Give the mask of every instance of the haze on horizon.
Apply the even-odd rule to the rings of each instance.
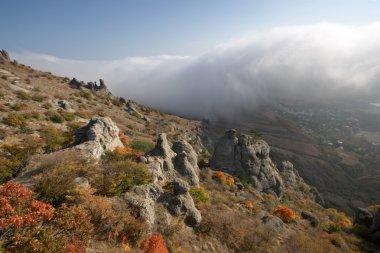
[[[96,0],[90,6],[83,1],[66,1],[55,6],[45,1],[39,1],[34,5],[26,1],[5,1],[6,15],[0,18],[5,35],[0,41],[1,47],[9,51],[12,57],[25,64],[60,75],[91,81],[103,78],[115,95],[126,97],[151,106],[177,113],[205,117],[212,115],[229,115],[243,108],[251,108],[263,101],[270,101],[278,98],[297,99],[326,99],[346,98],[363,99],[370,103],[378,103],[380,99],[380,85],[378,81],[380,74],[380,24],[377,20],[376,11],[380,6],[379,1],[320,1],[316,2],[295,0],[285,1],[273,0],[264,2],[243,0],[232,3],[228,1],[195,1],[190,3],[181,1],[129,2],[117,1],[110,6]],[[5,21],[9,18],[21,17],[12,27],[5,27]],[[37,12],[25,12],[26,5]]]

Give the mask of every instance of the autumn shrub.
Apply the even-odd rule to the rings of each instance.
[[[216,179],[223,183],[226,183],[227,182],[227,178],[224,172],[216,172],[214,175]]]
[[[65,202],[71,197],[76,195],[76,186],[74,180],[76,177],[85,175],[86,171],[88,170],[88,166],[84,160],[80,160],[74,157],[68,161],[64,159],[60,158],[53,159],[53,158],[45,162],[40,165],[43,171],[40,175],[36,177],[36,183],[33,189],[37,194],[39,200],[49,203],[55,206],[59,206],[61,204]]]
[[[47,97],[39,93],[35,93],[32,97],[32,101],[33,100],[37,102],[41,102],[44,101]]]
[[[331,221],[324,224],[323,229],[325,231],[328,233],[333,233],[341,231],[341,228],[339,224],[334,222],[331,222]]]
[[[45,109],[49,109],[48,110],[52,108],[53,106],[51,103],[47,102],[45,103],[41,106]]]
[[[233,187],[235,183],[234,178],[230,177],[226,180],[228,181],[226,182],[228,186],[232,187],[232,185]]]
[[[90,119],[92,116],[93,115],[86,110],[81,108],[82,109],[79,109],[76,113],[75,111],[75,115],[81,118],[88,119]]]
[[[47,114],[49,120],[53,122],[54,123],[62,123],[66,120],[65,119],[61,114],[55,112],[51,112]]]
[[[250,210],[253,210],[254,208],[253,202],[250,200],[246,200],[244,203],[245,207]]]
[[[284,220],[282,221],[287,223],[296,219],[296,214],[293,210],[288,207],[284,206],[283,206],[276,209],[273,214]]]
[[[56,127],[52,125],[47,125],[49,126],[43,127],[40,131],[40,135],[44,143],[44,148],[47,153],[53,152],[67,145],[71,142],[73,138],[72,136],[73,132],[66,132],[61,129]]]
[[[11,179],[13,175],[17,173],[23,167],[24,167],[27,161],[31,155],[35,153],[38,148],[38,142],[33,143],[28,146],[28,142],[22,145],[16,144],[5,144],[1,146],[0,153],[0,183],[3,183]]]
[[[81,91],[79,94],[79,96],[88,100],[90,100],[92,97],[93,96],[89,93],[84,91]]]
[[[106,155],[103,160],[104,172],[105,173],[104,178],[103,192],[110,195],[118,195],[129,190],[132,186],[146,184],[152,181],[152,175],[144,163],[138,163],[128,158],[125,160],[114,159],[112,155]]]
[[[24,103],[16,103],[12,105],[11,108],[11,109],[15,111],[19,111],[24,109],[28,106]]]
[[[151,142],[143,139],[136,139],[132,141],[131,140],[130,146],[132,149],[140,151],[144,153],[146,153],[154,149],[155,146],[154,143]]]
[[[32,95],[28,93],[23,91],[19,91],[18,93],[17,91],[17,97],[23,100],[30,100],[32,99]]]
[[[145,253],[169,253],[169,252],[166,247],[165,244],[164,240],[161,234],[157,233],[151,235],[150,236],[141,242],[140,247],[144,252]]]
[[[194,200],[197,204],[201,203],[202,204],[206,203],[209,199],[210,197],[209,193],[202,187],[191,187],[190,192],[190,193]]]
[[[25,125],[27,121],[25,117],[23,115],[16,113],[10,113],[5,117],[3,119],[3,123],[8,124],[6,125],[18,127]]]

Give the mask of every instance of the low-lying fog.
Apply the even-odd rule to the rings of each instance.
[[[380,100],[380,22],[361,26],[349,26],[327,23],[311,25],[275,28],[265,32],[257,33],[234,39],[219,45],[202,55],[196,56],[175,56],[163,55],[148,57],[130,57],[108,61],[92,61],[63,59],[48,55],[37,54],[29,52],[11,52],[11,56],[24,64],[60,75],[77,78],[86,81],[104,79],[114,94],[135,100],[141,103],[172,112],[203,117],[232,114],[243,108],[251,108],[263,101],[270,101],[276,98],[309,99],[358,97],[367,99],[368,103]]]

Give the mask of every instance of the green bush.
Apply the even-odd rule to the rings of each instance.
[[[134,186],[146,184],[152,181],[152,175],[143,163],[138,163],[129,158],[125,160],[112,159],[112,156],[109,155],[104,157],[103,161],[104,171],[104,183],[101,187],[101,191],[105,194],[114,196],[123,193],[127,191]]]
[[[332,222],[330,222],[324,226],[324,230],[328,233],[330,233],[339,232],[341,229],[340,225],[336,223]]]
[[[53,115],[49,116],[49,120],[53,122],[54,123],[63,123],[65,120],[65,118],[61,115],[58,113],[53,113],[51,114]]]
[[[202,187],[191,187],[190,192],[191,195],[195,201],[196,202],[205,204],[209,199],[210,197],[207,191]]]
[[[25,125],[27,120],[26,119],[23,115],[15,113],[10,113],[6,116],[8,117],[3,118],[3,123],[4,123],[10,126],[15,126],[17,127]]]
[[[135,150],[141,151],[145,153],[150,151],[154,149],[155,145],[152,142],[144,140],[145,139],[136,139],[130,142],[130,147]]]
[[[44,143],[44,148],[46,153],[52,152],[57,150],[63,146],[69,143],[69,138],[67,137],[67,133],[62,130],[51,125],[41,129],[41,131],[40,135]]]

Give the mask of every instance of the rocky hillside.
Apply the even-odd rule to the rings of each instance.
[[[378,248],[380,229],[380,212],[377,206],[358,210],[354,220],[341,212],[323,207],[323,198],[316,189],[306,184],[289,160],[277,165],[271,159],[269,146],[263,139],[229,130],[216,142],[212,155],[202,140],[206,139],[201,122],[182,118],[145,107],[127,99],[113,96],[103,81],[86,83],[73,79],[57,77],[49,73],[39,71],[10,60],[5,51],[1,51],[0,62],[0,161],[0,230],[1,248],[5,252],[176,252],[373,252]]]

